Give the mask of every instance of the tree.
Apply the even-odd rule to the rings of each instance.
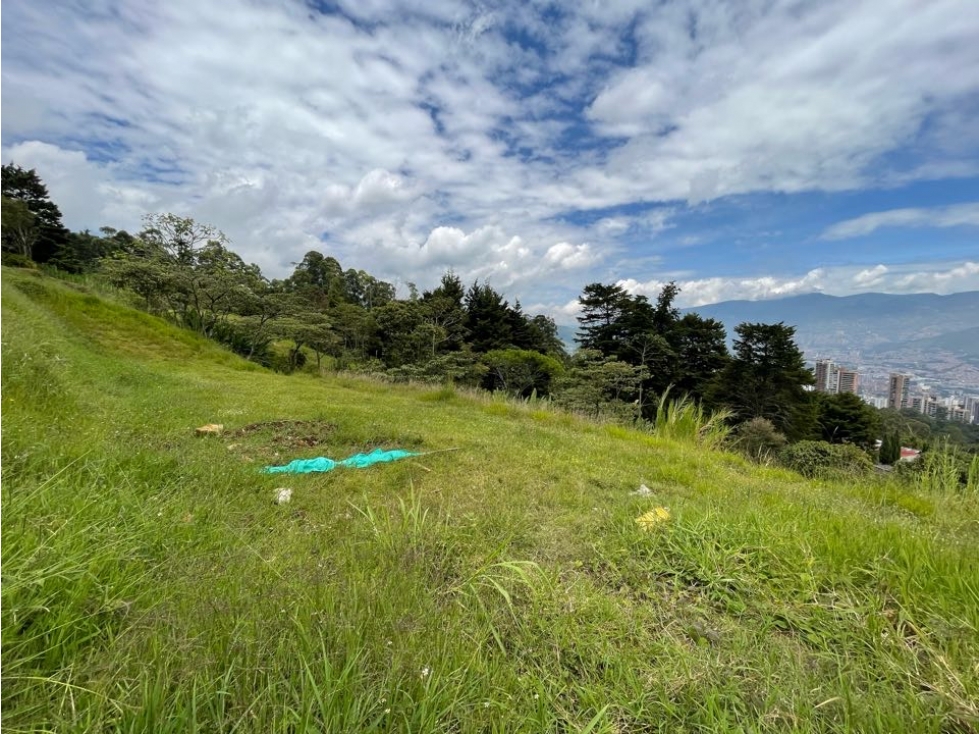
[[[813,400],[804,387],[814,384],[814,376],[805,366],[803,354],[794,341],[795,329],[781,322],[777,324],[742,323],[735,329],[738,336],[734,343],[735,354],[709,390],[711,402],[729,407],[741,422],[758,417],[767,418],[792,441],[810,437],[817,427]]]
[[[101,261],[102,270],[114,284],[134,291],[143,297],[148,310],[164,313],[183,326],[193,329],[205,336],[212,336],[216,326],[225,322],[232,313],[247,313],[253,306],[256,296],[268,286],[256,265],[248,265],[235,253],[226,246],[227,238],[216,228],[171,214],[145,216],[146,226],[138,238],[133,238],[120,251]]]
[[[40,233],[36,218],[24,201],[2,196],[2,246],[4,251],[13,252],[31,260],[35,242],[38,238]]]
[[[492,390],[502,390],[518,397],[526,397],[534,392],[542,396],[550,393],[553,381],[563,372],[562,365],[555,359],[535,351],[516,349],[490,350],[481,357],[489,369],[487,377],[487,387]]]
[[[823,440],[832,443],[852,443],[869,450],[874,444],[878,436],[881,423],[879,412],[852,393],[817,394],[818,423]]]
[[[251,359],[258,347],[266,341],[271,334],[276,322],[297,312],[300,307],[294,295],[284,292],[269,284],[264,284],[264,286],[244,293],[240,299],[238,314],[242,316],[241,321],[242,328],[249,334],[250,346],[244,356]]]
[[[293,273],[286,281],[288,288],[298,294],[311,305],[322,311],[347,301],[347,282],[339,262],[335,258],[326,256],[316,251],[309,251],[296,267]]]
[[[279,329],[280,333],[294,341],[294,347],[290,354],[295,355],[304,345],[312,350],[316,357],[317,372],[321,372],[321,359],[323,355],[329,353],[335,349],[340,340],[338,336],[332,329],[332,325],[328,317],[323,314],[314,312],[301,312],[284,319]],[[297,367],[297,359],[292,359],[293,368]]]
[[[646,376],[640,387],[638,402],[642,409],[647,407],[646,395],[660,395],[674,383],[678,367],[677,355],[665,337],[650,329],[641,333],[629,336],[622,351],[624,357],[623,362],[641,367]],[[650,400],[648,404],[650,408],[655,407]]]
[[[496,349],[505,349],[513,345],[508,303],[488,283],[480,285],[477,280],[468,290],[465,301],[466,311],[466,327],[473,352],[483,353]]]
[[[466,326],[467,314],[464,305],[465,292],[460,279],[451,270],[443,274],[440,285],[433,291],[424,293],[421,299],[425,308],[426,320],[434,327],[433,336],[441,334],[441,340],[432,344],[432,357],[436,356],[437,352],[456,351],[462,348],[467,332]]]
[[[605,357],[597,350],[580,349],[571,357],[569,366],[559,381],[555,393],[555,400],[565,408],[600,418],[610,418],[622,421],[631,422],[641,417],[642,406],[640,401],[643,395],[642,384],[649,377],[647,368],[619,361],[613,357]]]
[[[567,354],[564,343],[558,333],[558,328],[553,318],[544,315],[535,315],[528,321],[528,327],[531,333],[531,340],[534,345],[533,349],[563,361],[567,359]]]
[[[625,332],[623,318],[629,306],[630,300],[629,296],[621,286],[593,283],[585,286],[582,294],[579,298],[581,313],[577,319],[580,325],[579,332],[575,339],[583,349],[596,350],[607,356],[617,354],[621,348]]]
[[[65,243],[50,262],[58,268],[73,273],[86,272],[97,268],[100,260],[126,248],[134,238],[124,231],[118,232],[110,228],[103,228],[101,237],[86,230],[81,232],[70,232]]]
[[[160,254],[176,265],[193,266],[198,252],[204,245],[212,242],[224,245],[228,244],[227,238],[221,231],[210,225],[199,223],[190,218],[168,213],[147,215],[143,217],[144,228],[140,233],[139,238],[150,250]]]
[[[433,336],[431,331],[433,327],[425,322],[423,306],[420,301],[393,301],[373,310],[371,314],[376,322],[381,346],[381,358],[387,367],[399,367],[406,364],[426,361],[431,355],[431,346],[433,339],[439,339],[438,335]]]
[[[722,323],[713,319],[705,319],[694,313],[684,315],[673,325],[671,340],[676,357],[677,370],[674,384],[677,389],[690,395],[696,399],[702,399],[706,393],[711,382],[727,364],[730,358],[726,344],[726,333]]]
[[[879,461],[881,464],[892,465],[896,464],[900,459],[901,455],[901,443],[897,433],[892,432],[888,432],[884,434],[879,453]]]
[[[66,242],[69,233],[62,223],[62,215],[59,208],[51,201],[47,188],[34,169],[26,170],[14,164],[2,165],[2,182],[3,210],[7,207],[6,200],[20,201],[34,217],[33,222],[36,227],[30,246],[30,254],[26,255],[38,262],[47,262],[55,256]]]
[[[652,326],[657,333],[665,335],[671,332],[679,318],[679,310],[672,304],[681,289],[673,280],[662,287],[656,305],[651,314]]]

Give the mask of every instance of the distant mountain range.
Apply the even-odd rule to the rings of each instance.
[[[742,322],[784,323],[796,327],[796,340],[809,359],[828,358],[860,368],[865,372],[883,374],[890,370],[907,372],[947,387],[979,390],[979,290],[943,296],[932,294],[895,295],[871,293],[840,297],[821,294],[809,294],[765,301],[728,301],[683,310],[721,321],[727,329],[729,340],[733,341],[735,327]],[[561,336],[573,344],[575,327],[562,327]]]

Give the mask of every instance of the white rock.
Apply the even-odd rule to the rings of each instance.
[[[293,490],[290,488],[279,488],[275,490],[276,494],[274,500],[273,500],[275,504],[280,505],[290,502],[291,500]]]
[[[630,493],[629,495],[645,497],[650,496],[654,493],[645,484],[641,484],[638,490]]]

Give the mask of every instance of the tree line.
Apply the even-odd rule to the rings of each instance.
[[[814,379],[795,340],[792,325],[744,323],[736,327],[732,350],[728,350],[724,325],[693,313],[681,314],[675,303],[681,289],[674,283],[666,284],[653,302],[613,284],[593,283],[583,287],[576,351],[569,355],[550,316],[525,314],[518,300],[511,303],[488,282],[463,283],[456,273],[445,271],[437,288],[421,292],[410,283],[408,298],[399,298],[393,285],[317,251],[308,252],[285,279],[269,279],[233,251],[227,238],[213,227],[171,214],[149,214],[136,234],[104,227],[99,233],[68,231],[37,172],[6,164],[2,170],[4,264],[41,264],[71,273],[95,273],[132,295],[142,308],[224,344],[242,356],[283,372],[324,367],[382,373],[393,379],[443,381],[504,391],[516,397],[545,396],[558,404],[581,413],[627,421],[654,420],[663,394],[686,395],[712,410],[724,410],[762,445],[810,438],[871,447],[880,433],[879,413],[853,395],[822,395],[811,391]]]

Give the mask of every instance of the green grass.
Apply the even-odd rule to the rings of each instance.
[[[876,482],[853,485],[810,481],[687,441],[588,423],[540,404],[520,404],[456,390],[392,385],[369,380],[269,374],[186,332],[46,277],[3,270],[2,723],[4,732],[724,732],[970,732],[979,730],[979,497]],[[377,446],[443,452],[365,470],[295,477],[261,475],[262,464],[322,454],[336,458]],[[657,506],[669,507],[671,518],[646,532],[634,518]],[[220,438],[195,438],[194,427],[211,421],[226,425]],[[295,490],[291,504],[273,505],[274,490],[285,485]],[[630,496],[642,481],[654,496]]]

